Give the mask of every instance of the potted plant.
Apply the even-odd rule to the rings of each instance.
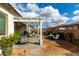
[[[4,56],[8,56],[11,55],[13,47],[13,46],[18,40],[19,36],[16,34],[8,36],[3,36],[0,41],[2,49],[2,52]]]

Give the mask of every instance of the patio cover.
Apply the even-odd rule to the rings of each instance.
[[[39,30],[40,28],[40,45],[42,46],[43,41],[42,36],[42,22],[43,22],[45,21],[41,18],[39,18],[35,17],[37,18],[32,18],[20,17],[14,17],[14,22],[22,22],[26,24],[30,25],[34,27],[38,27]]]

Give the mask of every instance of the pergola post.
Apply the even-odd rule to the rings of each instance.
[[[42,21],[40,19],[40,43],[41,47],[43,43],[42,34]]]
[[[26,24],[26,28],[28,32],[28,24]]]
[[[38,27],[38,37],[39,35],[39,25]]]
[[[30,26],[28,27],[29,29],[28,30],[30,34]]]

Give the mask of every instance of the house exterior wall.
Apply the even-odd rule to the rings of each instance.
[[[0,12],[1,12],[5,15],[6,19],[5,17],[6,22],[5,20],[6,24],[5,27],[6,25],[6,27],[5,31],[6,29],[6,34],[4,35],[9,35],[14,33],[14,22],[13,18],[14,16],[1,7],[0,8]]]
[[[67,26],[64,28],[66,28],[65,32],[70,31],[73,33],[74,38],[76,38],[79,34],[79,27],[78,29],[79,24],[75,24],[71,26]]]
[[[64,33],[65,40],[68,40],[67,36],[69,35],[66,33],[71,32],[73,35],[73,43],[76,43],[76,38],[79,37],[79,24],[73,24],[71,25],[67,25],[66,27],[66,25],[62,27],[56,27],[52,29],[52,31],[57,32],[63,31]],[[66,28],[63,30],[59,30],[59,28]],[[53,29],[58,29],[56,30]]]
[[[12,15],[8,15],[8,35],[9,35],[14,33],[14,23],[13,16]]]

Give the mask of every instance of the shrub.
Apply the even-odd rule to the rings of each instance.
[[[19,37],[20,37],[18,32],[15,32],[14,35],[7,36],[3,36],[0,41],[0,44],[2,48],[3,55],[7,56],[5,55],[11,55],[12,51],[12,49],[13,45],[17,42]]]

